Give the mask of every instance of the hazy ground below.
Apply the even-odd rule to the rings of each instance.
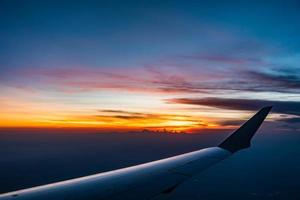
[[[101,134],[89,133],[85,134],[79,133],[46,133],[41,131],[38,133],[1,131],[0,136],[0,193],[11,191],[58,181],[92,174],[128,166],[163,158],[218,144],[226,135],[220,134],[195,134],[191,135],[167,134],[143,134],[139,133],[125,134]],[[254,139],[252,148],[242,151],[209,169],[197,177],[197,181],[190,181],[177,189],[170,197],[174,199],[203,199],[207,200],[224,199],[273,199],[292,200],[300,199],[300,134],[275,134],[259,133]]]

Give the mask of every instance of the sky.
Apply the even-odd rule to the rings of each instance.
[[[265,126],[269,131],[288,132],[300,132],[300,127],[300,44],[300,1],[206,1],[113,1],[11,1],[1,0],[0,8],[0,127],[55,128],[91,128],[104,131],[118,131],[122,132],[148,130],[153,130],[194,133],[226,130],[236,128],[263,106],[274,105],[273,110]]]

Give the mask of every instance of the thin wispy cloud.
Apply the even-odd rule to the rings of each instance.
[[[218,70],[211,69],[209,73],[201,73],[201,70],[197,72],[197,66],[187,68],[195,73],[187,73],[185,68],[180,69],[173,67],[148,67],[133,68],[126,71],[106,70],[102,70],[90,68],[64,69],[47,69],[35,71],[36,70],[28,71],[27,73],[31,83],[35,82],[47,85],[49,87],[60,89],[67,91],[95,91],[103,89],[111,89],[124,91],[147,92],[180,93],[216,93],[227,90],[253,92],[267,92],[298,93],[300,90],[300,78],[294,73],[287,73],[283,71],[279,71],[275,73],[260,72],[259,70],[251,71],[248,69],[238,69],[238,74],[232,76],[232,72],[236,68],[228,69],[226,72]],[[174,70],[172,73],[166,70]]]

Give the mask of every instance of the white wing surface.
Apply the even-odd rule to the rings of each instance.
[[[88,176],[45,185],[3,194],[0,196],[0,200],[103,200],[135,199],[139,200],[144,199],[151,199],[168,194],[175,190],[180,184],[213,165],[230,156],[237,151],[250,147],[251,139],[266,117],[271,109],[271,107],[266,107],[262,109],[243,125],[226,139],[218,146],[204,149],[164,159],[135,166]]]

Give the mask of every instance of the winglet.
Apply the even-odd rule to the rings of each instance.
[[[227,138],[220,144],[217,146],[229,151],[233,153],[242,149],[244,149],[250,147],[252,138],[266,117],[272,108],[272,106],[268,106],[263,108],[259,111],[251,118],[246,122],[238,129]]]

